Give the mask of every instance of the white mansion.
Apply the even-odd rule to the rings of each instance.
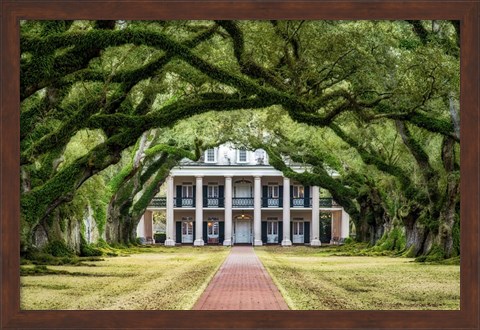
[[[166,210],[166,246],[173,246],[177,244],[192,244],[198,246],[209,244],[221,244],[225,245],[244,244],[260,245],[265,244],[280,244],[284,246],[295,244],[304,244],[318,246],[322,243],[336,243],[349,236],[349,215],[330,198],[321,196],[319,186],[304,186],[283,176],[281,172],[268,165],[267,155],[264,150],[248,151],[244,149],[235,149],[230,145],[226,144],[213,149],[208,149],[197,163],[184,159],[180,165],[172,169],[166,181],[166,197],[155,197],[137,226],[137,236],[151,240],[153,236],[153,212]],[[293,164],[292,168],[300,173],[304,167]]]

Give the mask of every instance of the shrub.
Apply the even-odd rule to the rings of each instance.
[[[98,249],[92,244],[88,244],[82,235],[81,239],[80,250],[80,256],[84,257],[101,256],[103,255],[102,251]]]
[[[166,233],[155,233],[154,236],[155,243],[163,243],[161,244],[165,243],[166,237]]]
[[[74,251],[69,247],[62,241],[58,240],[54,240],[54,241],[49,242],[45,248],[42,250],[46,253],[50,254],[51,256],[58,257],[71,257],[75,255]]]
[[[353,238],[348,237],[346,239],[345,237],[344,244],[351,244],[356,242],[352,239]]]
[[[437,245],[433,245],[428,254],[426,255],[420,256],[415,259],[415,261],[420,262],[436,262],[443,261],[445,258],[445,253],[443,249]]]

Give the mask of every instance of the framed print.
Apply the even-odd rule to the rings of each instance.
[[[93,0],[89,1],[2,0],[1,17],[0,200],[2,265],[1,326],[7,328],[316,329],[408,328],[475,329],[479,327],[479,66],[480,5],[478,1],[246,1]],[[114,295],[130,278],[152,283],[148,286],[132,285],[122,301]],[[411,257],[408,262],[392,258],[388,265],[368,264],[368,257]],[[233,303],[229,297],[256,293],[258,298]],[[425,264],[410,278],[406,277],[414,259]],[[121,264],[129,258],[139,263],[134,268]],[[161,269],[162,278],[153,279],[152,269]],[[319,263],[332,268],[320,275]],[[172,258],[157,258],[159,251],[168,253]],[[239,281],[242,271],[254,274]],[[69,221],[73,214],[81,214],[81,220]],[[366,278],[369,269],[376,270],[375,277]],[[124,247],[144,254],[139,258]],[[172,291],[162,298],[159,290]],[[62,280],[47,275],[65,275]],[[334,288],[329,281],[343,284]],[[143,271],[146,277],[133,277]]]

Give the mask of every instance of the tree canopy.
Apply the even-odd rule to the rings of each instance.
[[[204,149],[229,141],[251,148],[264,148],[268,153],[271,165],[304,184],[320,186],[351,214],[358,240],[413,255],[450,257],[459,254],[459,25],[457,21],[21,21],[21,192],[22,250],[38,245],[40,235],[49,241],[60,239],[75,245],[75,233],[80,232],[84,240],[83,219],[93,217],[98,227],[98,235],[110,242],[131,242],[136,226],[151,199],[157,194],[169,171],[182,158],[198,159]],[[309,165],[310,171],[299,173],[292,171],[286,158]],[[329,176],[330,169],[341,173],[339,180]]]

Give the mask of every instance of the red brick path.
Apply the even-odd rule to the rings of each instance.
[[[249,246],[235,246],[206,289],[193,308],[196,310],[287,310],[288,307],[276,286],[256,255],[253,248]]]

